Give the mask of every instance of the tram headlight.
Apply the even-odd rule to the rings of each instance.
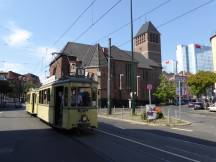
[[[85,115],[83,115],[81,119],[84,123],[85,122],[87,121],[87,116]]]

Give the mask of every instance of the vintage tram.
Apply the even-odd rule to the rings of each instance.
[[[67,129],[78,128],[97,128],[97,111],[96,107],[97,89],[97,83],[91,79],[79,77],[70,77],[66,79],[57,80],[43,85],[39,88],[35,89],[31,89],[27,94],[26,111],[31,114],[37,115],[37,117],[48,123],[53,126],[59,128]]]

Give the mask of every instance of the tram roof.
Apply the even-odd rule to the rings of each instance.
[[[84,77],[68,77],[68,78],[57,80],[50,83],[45,84],[40,87],[41,88],[52,85],[56,85],[61,84],[73,82],[76,83],[97,83],[97,82],[91,79]]]
[[[74,82],[81,83],[79,82],[84,83],[97,83],[97,82],[91,79],[84,77],[70,77],[66,79],[58,80],[54,81],[53,85],[54,84],[58,84],[72,82]]]

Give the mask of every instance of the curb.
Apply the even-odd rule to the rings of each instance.
[[[181,126],[190,125],[191,123],[187,121],[183,120],[181,120],[187,123],[183,124],[169,124],[171,125],[165,124],[160,124],[150,123],[135,121],[133,120],[121,119],[113,117],[110,117],[102,115],[98,115],[98,117],[106,119],[114,120],[127,122],[135,124],[147,125],[152,126],[169,126],[167,127],[176,126]]]

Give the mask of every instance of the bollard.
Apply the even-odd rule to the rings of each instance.
[[[123,120],[123,115],[124,105],[123,108],[120,110],[122,110],[121,113],[121,117]]]

